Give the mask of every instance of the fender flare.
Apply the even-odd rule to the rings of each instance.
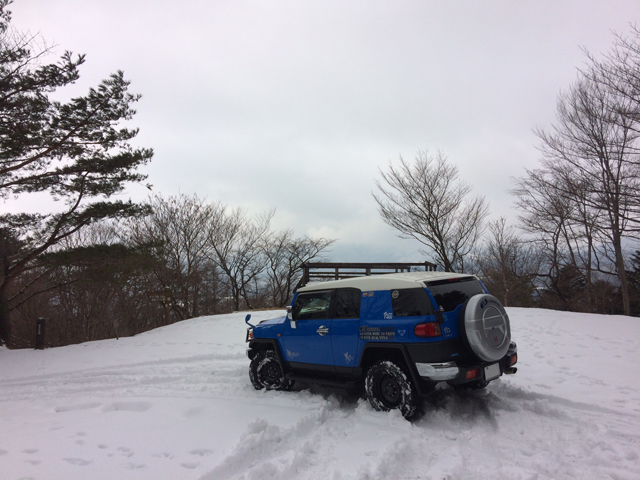
[[[264,338],[255,338],[249,341],[247,356],[252,360],[255,356],[257,351],[264,348],[256,348],[256,346],[268,346],[276,352],[276,355],[282,369],[285,373],[287,364],[282,355],[278,341],[274,339]]]

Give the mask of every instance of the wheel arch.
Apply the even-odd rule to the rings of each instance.
[[[284,372],[286,363],[283,357],[277,340],[273,339],[252,339],[249,343],[248,357],[252,360],[259,351],[266,350],[274,350],[281,367]]]
[[[422,393],[420,377],[410,356],[404,345],[400,344],[374,343],[368,343],[363,348],[359,364],[362,374],[365,375],[371,366],[380,360],[388,360],[396,363],[405,368],[418,392]]]

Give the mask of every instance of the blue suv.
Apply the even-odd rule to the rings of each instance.
[[[256,389],[289,390],[296,380],[351,389],[363,386],[373,408],[380,411],[399,409],[406,419],[415,415],[423,397],[434,389],[437,382],[447,382],[455,388],[482,388],[505,373],[516,373],[517,347],[512,341],[508,315],[498,300],[490,295],[478,278],[471,275],[437,272],[412,272],[362,277],[317,283],[299,289],[283,317],[251,325],[247,332],[250,380]]]

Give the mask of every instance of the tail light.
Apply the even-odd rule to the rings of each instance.
[[[414,327],[414,334],[418,337],[434,337],[442,335],[441,330],[440,324],[437,322],[431,322],[429,323],[425,323],[419,324]]]
[[[479,369],[472,369],[474,370],[467,371],[466,374],[466,380],[471,379],[476,377],[479,376]]]
[[[517,354],[515,355],[513,355],[510,360],[510,366],[512,366],[517,363]]]

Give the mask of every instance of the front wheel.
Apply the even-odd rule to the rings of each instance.
[[[402,368],[393,362],[388,360],[383,360],[374,364],[368,371],[365,380],[365,387],[368,399],[373,408],[378,411],[388,411],[394,409],[399,409],[404,417],[408,419],[412,417],[417,413],[419,405],[419,397],[414,386]]]
[[[266,389],[269,390],[290,390],[292,386],[292,382],[286,379],[276,355],[276,352],[272,350],[262,350],[257,353],[252,360],[250,365],[249,374],[251,382],[256,390]]]

